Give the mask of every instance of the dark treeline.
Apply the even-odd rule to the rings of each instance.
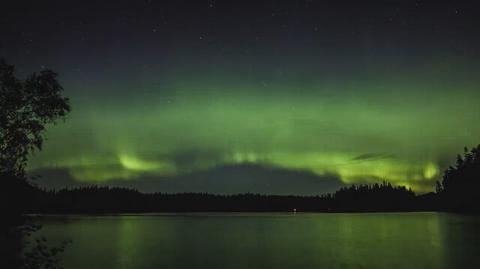
[[[250,211],[254,212],[277,211],[322,212],[363,212],[386,211],[407,211],[430,210],[434,209],[426,203],[424,196],[416,196],[414,192],[404,187],[397,187],[385,182],[381,184],[363,185],[354,185],[342,188],[334,193],[316,196],[271,195],[249,194],[223,195],[203,193],[179,193],[175,194],[157,193],[142,193],[136,190],[124,188],[91,186],[49,191],[34,188],[30,189],[30,202],[26,205],[28,213],[52,213],[56,214],[71,213],[131,213],[164,212],[237,211]]]

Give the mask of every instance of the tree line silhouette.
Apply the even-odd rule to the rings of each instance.
[[[74,188],[57,190],[42,190],[38,188],[31,187],[29,202],[23,211],[29,213],[61,214],[80,213],[131,213],[164,212],[239,211],[263,212],[272,211],[324,212],[364,212],[432,210],[423,201],[421,196],[416,196],[414,192],[402,186],[393,186],[389,183],[384,182],[380,184],[362,185],[354,185],[342,188],[331,194],[312,196],[280,195],[270,195],[246,193],[245,194],[227,195],[203,193],[142,193],[134,189],[99,186],[78,187]]]

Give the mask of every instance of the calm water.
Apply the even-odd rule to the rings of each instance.
[[[65,269],[149,268],[355,268],[480,268],[480,217],[433,213],[343,214],[210,214],[196,214],[93,216],[45,217],[38,220],[43,226],[41,232],[52,244],[72,238],[73,242],[63,255]]]

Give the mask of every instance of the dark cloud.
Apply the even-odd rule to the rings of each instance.
[[[196,168],[199,164],[204,163],[220,163],[223,159],[224,153],[220,151],[210,150],[196,150],[190,149],[192,150],[177,151],[163,158],[166,159],[174,163],[176,167],[180,168],[182,171],[189,170],[193,168]]]
[[[366,161],[382,159],[391,158],[394,156],[390,154],[380,153],[364,153],[366,154],[361,154],[356,156],[351,159],[353,161]]]
[[[53,189],[57,189],[69,187],[76,187],[80,186],[89,185],[74,180],[67,169],[39,169],[29,173],[31,178],[32,182],[43,188]]]

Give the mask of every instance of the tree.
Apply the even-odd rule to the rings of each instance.
[[[24,237],[33,225],[24,219],[20,214],[37,202],[37,196],[42,194],[41,190],[28,183],[25,176],[25,168],[29,154],[36,150],[41,150],[44,138],[43,134],[47,125],[55,122],[60,119],[64,119],[70,110],[69,99],[62,96],[63,89],[57,80],[57,74],[50,70],[46,69],[30,75],[23,81],[15,77],[14,66],[6,64],[5,60],[0,59],[0,177],[2,184],[0,191],[0,210],[4,216],[5,221],[0,224],[0,253],[2,257],[0,265],[6,265],[10,268],[60,268],[58,254],[63,251],[64,245],[58,248],[48,248],[44,239],[33,245],[30,251],[26,252]],[[20,229],[18,235],[12,227],[21,225],[28,230]],[[27,254],[23,258],[19,256],[22,252]]]
[[[63,88],[57,80],[57,74],[49,69],[45,69],[30,75],[23,81],[16,77],[14,71],[14,66],[7,64],[4,59],[0,59],[0,175],[13,176],[19,178],[24,178],[25,174],[25,168],[29,154],[36,150],[41,150],[44,138],[43,135],[46,125],[57,122],[60,119],[64,119],[70,110],[69,99],[62,96]]]
[[[449,167],[445,172],[441,184],[437,182],[437,192],[441,197],[444,208],[448,210],[463,211],[480,211],[480,145],[471,149],[465,148],[463,156],[457,155],[456,165]]]

